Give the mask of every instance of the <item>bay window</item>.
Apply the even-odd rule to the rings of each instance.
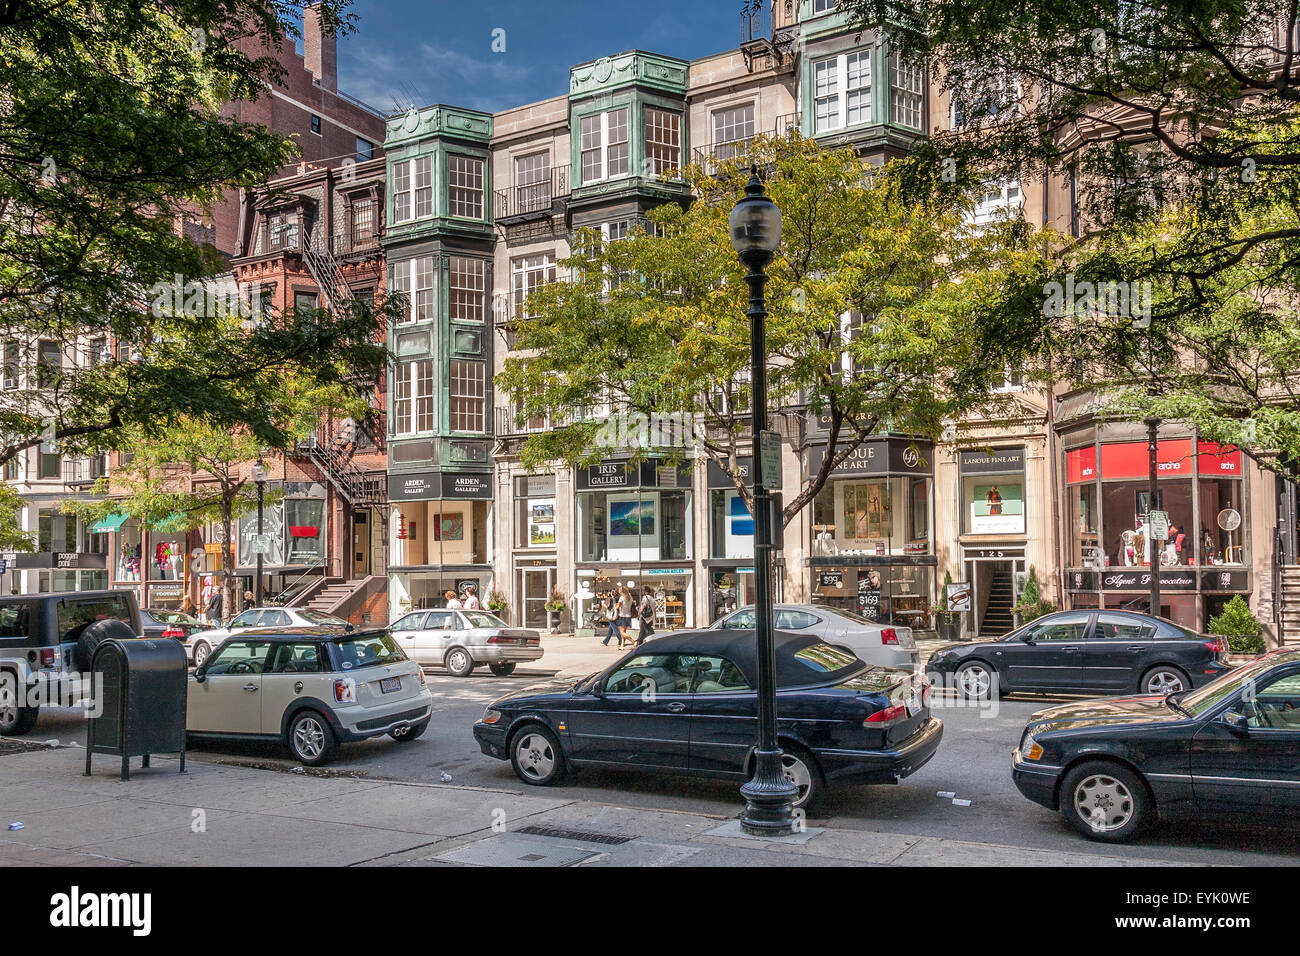
[[[891,57],[891,119],[893,123],[918,130],[922,129],[923,103],[923,82],[922,65],[906,61],[897,53]]]
[[[485,281],[486,263],[479,259],[463,257],[451,257],[450,262],[449,314],[451,319],[464,321],[483,322],[485,313]]]
[[[660,109],[647,107],[645,113],[644,136],[647,167],[650,175],[662,175],[681,166],[680,114]]]
[[[813,65],[814,111],[814,134],[872,122],[871,95],[871,50],[867,48],[815,61]]]
[[[450,429],[455,432],[485,432],[486,411],[485,406],[485,362],[470,360],[451,360],[449,369],[450,385]]]
[[[425,256],[393,263],[390,270],[390,293],[404,297],[408,307],[402,323],[427,321],[434,318],[434,256]]]
[[[398,223],[431,216],[433,212],[433,156],[425,156],[393,163],[393,222]]]
[[[448,195],[450,214],[455,217],[479,220],[483,219],[484,162],[481,158],[453,155],[448,157]]]
[[[434,361],[425,359],[398,363],[394,372],[393,425],[395,434],[406,434],[432,432],[434,428],[433,401]]]
[[[629,167],[628,126],[628,108],[624,108],[583,116],[580,121],[582,182],[587,183],[627,175]]]

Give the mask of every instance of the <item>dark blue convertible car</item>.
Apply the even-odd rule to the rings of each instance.
[[[492,703],[472,730],[484,754],[511,761],[520,779],[535,786],[560,783],[568,770],[588,766],[745,780],[750,776],[757,731],[755,635],[752,630],[682,632],[654,639],[631,651],[605,670],[551,692],[520,692]],[[815,637],[778,632],[775,639],[778,727],[786,775],[800,791],[796,806],[811,806],[826,783],[889,784],[916,771],[932,757],[942,736],[942,722],[929,714],[929,684],[913,672],[871,666]]]

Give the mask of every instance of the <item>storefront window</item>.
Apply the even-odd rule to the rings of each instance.
[[[693,610],[694,578],[693,570],[689,568],[674,569],[656,569],[656,573],[626,574],[617,576],[600,573],[593,579],[580,577],[579,582],[588,581],[597,601],[607,599],[613,593],[616,597],[619,586],[626,586],[630,592],[636,606],[643,596],[648,590],[654,602],[656,630],[668,630],[694,626]],[[587,607],[591,611],[597,604],[593,601]]]
[[[934,582],[934,567],[902,564],[865,567],[813,568],[813,602],[851,611],[869,620],[917,628],[930,627],[930,596]]]
[[[515,548],[527,548],[552,549],[556,546],[555,478],[551,476],[522,476],[515,479]]]
[[[324,500],[316,498],[292,498],[284,501],[285,518],[288,534],[288,564],[317,564],[322,562],[325,556],[324,537]]]
[[[870,480],[841,479],[829,482],[815,498],[813,512],[814,554],[903,554],[914,555],[931,553],[930,534],[930,494],[931,478],[884,477]]]
[[[166,581],[179,581],[183,578],[185,547],[185,534],[162,534],[158,532],[150,532],[150,562],[149,575],[151,580]]]
[[[1159,482],[1156,502],[1151,505],[1148,482],[1102,482],[1102,517],[1105,539],[1102,545],[1113,566],[1185,565],[1194,555],[1189,529],[1192,525],[1192,482],[1188,480],[1171,480]],[[1169,538],[1162,549],[1151,537],[1148,526],[1149,510],[1166,511],[1169,517]]]
[[[1246,541],[1242,524],[1243,508],[1241,498],[1242,481],[1235,479],[1201,479],[1198,484],[1200,527],[1195,546],[1198,563],[1210,565],[1229,564],[1246,565],[1248,557],[1245,552]]]
[[[633,561],[687,560],[693,557],[690,499],[691,493],[685,490],[662,490],[638,489],[627,491],[585,491],[576,495],[579,560],[591,562],[612,561],[620,562]]]
[[[117,562],[115,577],[116,581],[141,581],[141,569],[143,558],[141,543],[140,522],[136,519],[130,519],[121,525],[117,534],[118,545],[116,558]]]
[[[710,492],[711,557],[719,559],[753,559],[754,521],[741,495],[736,490],[714,490]]]
[[[393,539],[390,543],[393,566],[429,566],[482,564],[486,562],[486,533],[489,502],[464,500],[405,501],[394,508],[391,523]]]
[[[281,500],[273,503],[264,505],[262,518],[263,534],[267,542],[267,548],[263,555],[263,567],[277,567],[285,564],[285,502]],[[255,510],[240,516],[238,528],[239,547],[238,554],[238,566],[245,568],[255,567],[257,557],[252,548],[252,539],[257,533],[258,517]]]
[[[400,615],[414,610],[445,607],[447,602],[445,597],[446,591],[454,591],[462,603],[471,589],[478,597],[481,604],[486,602],[488,591],[487,585],[490,572],[468,572],[395,572],[389,575],[390,620],[395,620]],[[508,610],[507,615],[513,616],[513,610]]]

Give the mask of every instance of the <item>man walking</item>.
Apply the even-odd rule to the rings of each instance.
[[[215,626],[219,628],[223,626],[223,588],[217,586],[214,590],[209,600],[206,608],[209,619]]]

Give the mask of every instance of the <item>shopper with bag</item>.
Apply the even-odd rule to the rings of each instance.
[[[655,602],[651,589],[647,586],[643,591],[638,611],[639,630],[636,642],[638,646],[654,636],[653,620],[655,611]]]

